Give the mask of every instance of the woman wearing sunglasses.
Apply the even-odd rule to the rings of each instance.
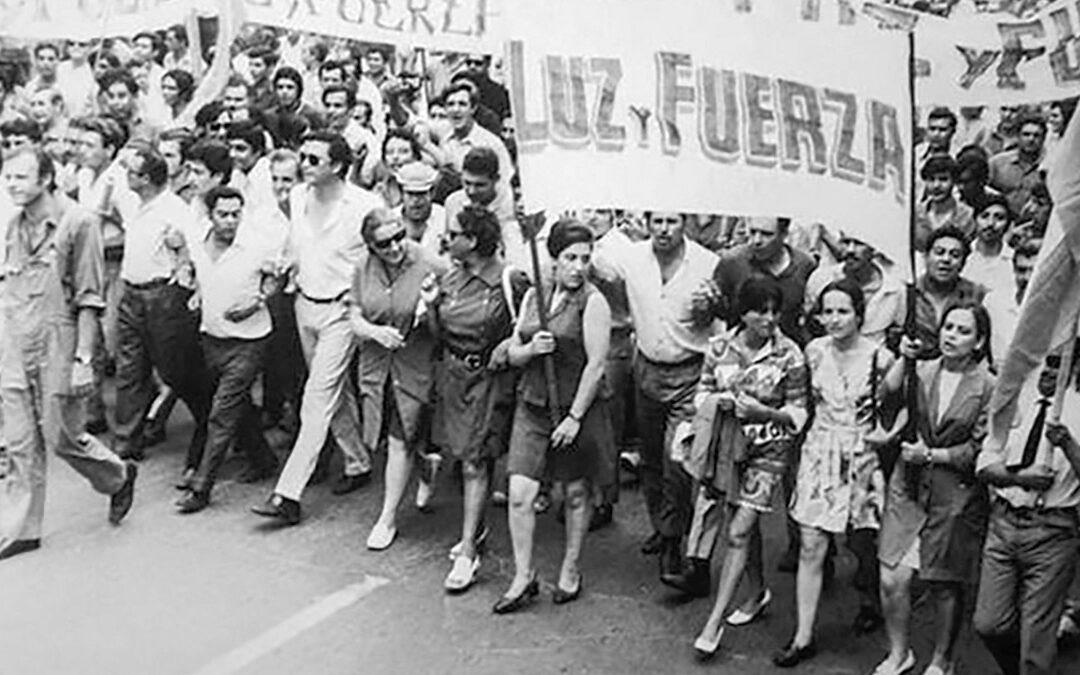
[[[396,514],[408,481],[415,454],[428,439],[436,341],[425,316],[420,300],[422,287],[443,269],[444,264],[408,238],[402,219],[387,208],[372,210],[364,219],[361,232],[367,248],[358,261],[353,278],[351,319],[354,330],[362,344],[359,354],[359,387],[363,417],[363,440],[370,453],[376,448],[384,429],[389,440],[382,511],[367,540],[367,547],[372,550],[384,550],[391,545],[397,535]]]

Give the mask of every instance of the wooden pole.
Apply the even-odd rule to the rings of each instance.
[[[544,212],[540,212],[523,217],[522,224],[523,233],[529,246],[534,279],[534,293],[541,330],[548,331],[548,307],[543,284],[538,251],[537,236],[544,223]],[[548,411],[552,426],[552,431],[561,422],[563,414],[559,401],[558,388],[555,365],[555,356],[553,353],[542,356],[545,379],[547,387]]]

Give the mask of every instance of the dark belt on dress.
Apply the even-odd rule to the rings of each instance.
[[[300,294],[303,298],[315,304],[331,304],[339,301],[343,299],[348,295],[349,291],[345,290],[336,296],[331,298],[316,298],[308,295],[301,291]]]
[[[479,370],[485,367],[490,359],[491,351],[481,352],[469,352],[453,348],[447,345],[445,348],[445,352],[455,359],[462,363],[471,370]]]
[[[169,284],[170,279],[166,278],[159,278],[143,283],[136,283],[125,281],[125,285],[128,287],[138,291],[144,291],[151,290],[163,287]]]
[[[655,361],[646,357],[639,349],[637,356],[650,365],[660,368],[664,368],[671,369],[687,367],[693,365],[702,363],[704,359],[704,355],[700,354],[695,354],[682,360],[675,362],[665,362]]]

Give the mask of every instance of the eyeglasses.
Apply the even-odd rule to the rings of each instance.
[[[465,59],[465,63],[470,66],[481,66],[485,65],[485,61],[482,59]]]
[[[398,232],[398,233],[380,241],[373,241],[372,244],[374,248],[381,250],[386,250],[393,244],[402,242],[406,238],[406,233],[404,229]]]
[[[452,240],[460,236],[464,236],[464,231],[460,230],[454,230],[446,229],[444,235],[447,240]]]
[[[208,126],[211,131],[226,131],[230,125],[230,123],[213,123]]]
[[[299,153],[299,159],[301,164],[307,164],[312,167],[316,167],[323,163],[323,158],[317,155],[309,153]]]

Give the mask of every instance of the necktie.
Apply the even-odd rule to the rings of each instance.
[[[1041,442],[1046,418],[1046,414],[1051,402],[1048,398],[1042,398],[1037,402],[1038,410],[1024,447],[1022,458],[1020,463],[1011,467],[1015,470],[1019,470],[1027,468],[1033,465]]]

